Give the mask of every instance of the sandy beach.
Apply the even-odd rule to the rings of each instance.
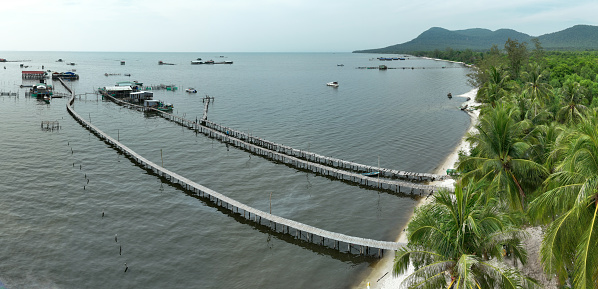
[[[368,281],[371,289],[383,289],[400,288],[400,284],[406,275],[394,277],[392,273],[394,254],[386,254],[369,274],[356,288],[367,288]],[[465,141],[465,134],[462,140],[452,153],[446,158],[442,164],[438,166],[434,173],[439,174],[446,174],[446,169],[454,168],[457,161],[459,151],[463,151],[468,152],[470,147],[469,143]],[[468,104],[469,107],[478,105],[475,101],[475,97],[478,89],[474,89],[457,97],[471,98],[462,104]],[[471,122],[468,133],[473,130],[479,115],[479,109],[472,112],[463,112],[469,114],[471,118]],[[431,185],[445,186],[448,187],[454,185],[454,179],[448,179],[443,181],[432,182]],[[398,237],[396,242],[400,242],[407,243],[407,239],[404,231]],[[418,207],[428,203],[431,199],[424,198],[416,205]]]

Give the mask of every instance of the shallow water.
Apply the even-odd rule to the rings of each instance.
[[[19,97],[0,96],[1,149],[0,219],[0,280],[8,288],[67,288],[127,287],[209,288],[304,287],[347,288],[358,281],[376,263],[295,240],[248,223],[192,196],[138,167],[76,123],[65,110],[66,99],[53,99],[49,105],[24,96],[19,63],[6,63],[7,70],[0,70],[0,91],[19,91]],[[192,119],[202,116],[203,108],[201,97],[207,94],[216,98],[209,111],[209,119],[272,141],[322,154],[373,165],[409,171],[432,172],[458,143],[469,124],[469,116],[455,108],[463,101],[460,97],[446,98],[447,91],[457,95],[471,90],[465,85],[467,69],[455,64],[414,58],[390,62],[370,61],[376,55],[341,53],[226,53],[222,59],[234,61],[234,65],[188,65],[195,58],[222,60],[217,53],[125,53],[5,52],[2,58],[30,60],[28,70],[46,69],[65,71],[75,68],[82,79],[69,83],[78,94],[92,92],[98,87],[111,86],[117,81],[136,80],[149,84],[177,84],[178,91],[154,90],[155,98],[175,104],[174,113]],[[227,196],[265,211],[269,210],[271,192],[273,214],[336,232],[381,240],[394,240],[412,211],[416,200],[362,188],[304,172],[254,156],[192,132],[166,120],[123,108],[90,94],[78,96],[74,109],[101,129],[150,160]],[[384,71],[356,69],[361,66],[380,65],[428,68]],[[61,130],[47,131],[40,129],[40,121],[59,120]],[[54,61],[59,58],[78,64],[72,67]],[[339,81],[339,89],[325,86],[328,81]],[[197,94],[184,93],[186,86],[200,90]],[[177,65],[156,65],[159,60]],[[118,73],[122,75],[105,77],[103,73]]]

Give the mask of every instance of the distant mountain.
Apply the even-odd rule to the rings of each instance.
[[[532,36],[510,29],[500,29],[495,31],[479,28],[452,31],[442,28],[434,27],[422,33],[416,38],[406,43],[393,45],[383,48],[353,51],[356,53],[408,53],[418,51],[433,51],[437,49],[443,50],[449,47],[456,50],[461,50],[470,49],[476,51],[482,51],[489,50],[495,43],[500,48],[504,48],[504,43],[510,38],[517,41],[531,43]],[[577,25],[570,28],[557,32],[543,35],[538,37],[543,47],[549,50],[577,50],[598,49],[598,26],[581,25]]]
[[[543,47],[547,49],[556,50],[598,50],[598,26],[582,25],[577,25],[561,31],[543,35],[538,37]]]

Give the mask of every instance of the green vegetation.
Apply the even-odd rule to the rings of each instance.
[[[414,39],[405,43],[393,45],[382,48],[353,51],[356,53],[375,53],[398,54],[409,54],[418,56],[422,53],[428,53],[434,51],[442,52],[449,51],[448,54],[452,54],[451,50],[461,51],[466,54],[461,61],[473,63],[466,60],[468,54],[476,52],[486,52],[494,45],[500,45],[504,43],[509,39],[515,40],[521,43],[532,43],[533,36],[510,29],[501,29],[494,31],[479,28],[462,30],[451,31],[443,28],[434,27],[422,33]],[[561,51],[570,50],[576,51],[587,50],[595,50],[598,46],[598,26],[581,25],[577,25],[559,32],[542,35],[537,37],[547,50]],[[439,56],[435,58],[452,59]]]
[[[526,253],[520,243],[525,227],[540,225],[545,233],[539,253],[545,274],[557,279],[562,288],[598,288],[598,52],[563,52],[545,51],[539,41],[532,40],[535,49],[528,50],[527,45],[508,38],[502,51],[495,46],[489,51],[476,54],[474,71],[470,75],[470,82],[478,88],[477,99],[480,104],[480,114],[475,133],[467,134],[467,140],[472,144],[470,152],[460,154],[455,193],[442,192],[435,195],[430,204],[418,208],[407,229],[408,245],[396,254],[394,274],[403,274],[411,263],[416,270],[404,282],[411,288],[533,288],[539,285],[523,276],[509,261],[525,263]],[[511,256],[505,260],[500,248],[505,248]],[[468,54],[451,52],[455,55]]]

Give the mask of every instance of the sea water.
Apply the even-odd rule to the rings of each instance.
[[[471,120],[457,107],[465,100],[457,96],[472,89],[466,85],[468,69],[459,64],[408,57],[403,61],[377,61],[379,55],[342,53],[143,53],[67,52],[2,52],[2,58],[24,61],[0,63],[0,92],[17,92],[19,96],[0,96],[0,282],[9,288],[346,288],[355,285],[376,264],[376,260],[343,254],[264,229],[192,196],[139,167],[78,124],[66,111],[67,98],[53,99],[49,104],[24,95],[32,81],[21,80],[22,70],[72,71],[80,75],[80,80],[66,82],[77,94],[74,109],[83,117],[146,158],[196,182],[260,210],[334,232],[377,240],[394,241],[412,212],[417,198],[375,191],[309,173],[276,163],[208,138],[161,118],[118,106],[93,93],[99,87],[112,86],[119,81],[139,81],[145,85],[174,84],[178,90],[153,90],[155,98],[174,104],[174,114],[193,120],[203,115],[203,96],[214,97],[207,119],[277,143],[359,163],[415,172],[433,172],[461,139]],[[191,65],[189,61],[196,59],[233,62],[233,64]],[[58,121],[61,129],[48,131],[41,128],[41,121]],[[358,69],[382,65],[397,69]],[[55,93],[67,93],[54,81]],[[187,87],[198,89],[198,94],[185,93]],[[324,85],[337,80],[339,88]],[[158,61],[175,64],[158,66]]]

